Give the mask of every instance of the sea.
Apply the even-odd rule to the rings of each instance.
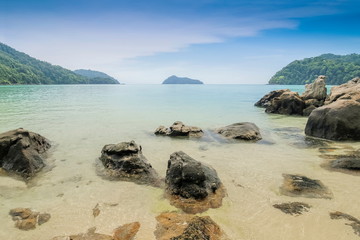
[[[165,178],[168,158],[175,151],[183,151],[193,158],[213,167],[227,190],[227,194],[220,208],[209,210],[199,215],[210,216],[223,230],[230,240],[346,240],[359,239],[349,221],[331,219],[329,212],[340,211],[360,219],[360,176],[332,171],[322,168],[324,151],[331,149],[333,154],[345,153],[360,148],[360,143],[309,140],[304,134],[307,117],[266,114],[262,108],[255,107],[254,103],[270,91],[287,88],[302,93],[305,86],[263,85],[49,85],[24,86],[0,86],[0,133],[21,127],[40,134],[52,142],[46,168],[28,183],[4,174],[0,175],[0,239],[15,240],[49,240],[56,236],[62,236],[87,232],[88,228],[96,227],[96,232],[111,235],[114,229],[124,224],[137,221],[141,224],[136,240],[155,240],[156,216],[167,211],[182,212],[169,204],[162,189],[123,181],[111,181],[98,175],[97,170],[103,145],[133,140],[142,147],[143,154],[161,177]],[[319,180],[333,192],[333,199],[321,199],[283,196],[279,189],[283,182],[283,174],[298,174]],[[225,141],[214,133],[216,129],[236,122],[254,122],[260,129],[263,140],[253,143],[240,141],[234,142]],[[33,230],[23,231],[15,228],[8,210],[18,207],[23,207],[52,214],[49,221]],[[176,121],[182,121],[185,125],[202,127],[206,135],[200,139],[176,139],[153,135],[159,125],[169,126]],[[297,216],[285,214],[272,205],[286,202],[304,202],[311,206],[309,211]],[[99,216],[93,217],[93,209],[97,204],[100,210]]]

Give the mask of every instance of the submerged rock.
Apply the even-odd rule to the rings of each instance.
[[[321,181],[317,180],[311,179],[307,177],[299,175],[283,174],[284,180],[283,184],[280,188],[280,192],[284,195],[295,197],[293,196],[299,196],[311,198],[321,198],[330,199],[332,198],[332,194],[331,192]]]
[[[352,100],[339,100],[328,105],[325,105],[312,111],[308,119],[305,130],[306,135],[322,138],[334,140],[360,140],[360,102]]]
[[[0,134],[0,167],[4,170],[17,174],[26,179],[32,177],[45,166],[44,158],[44,154],[51,146],[48,140],[40,135],[20,128],[15,130],[10,131]]]
[[[204,133],[203,132],[201,128],[192,126],[188,126],[184,125],[181,121],[177,121],[173,123],[173,125],[168,128],[167,128],[163,126],[159,126],[155,131],[155,135],[161,135],[173,137],[180,137],[178,136],[187,137],[202,137]]]
[[[137,183],[153,185],[157,185],[159,180],[158,174],[147,161],[145,157],[142,153],[142,148],[133,141],[129,142],[124,142],[117,144],[113,144],[105,145],[102,150],[102,154],[100,159],[104,166],[106,170],[106,175],[111,178],[123,180],[133,181]]]
[[[328,155],[329,151],[319,150],[324,154],[320,155],[320,156],[325,159],[326,159],[324,163],[321,166],[328,170],[335,171],[352,174],[359,175],[360,173],[360,149],[355,151],[351,151],[350,153],[337,155],[338,154],[329,154]],[[329,152],[334,151],[338,149],[333,149]]]
[[[303,213],[304,212],[308,212],[311,206],[305,203],[297,202],[289,202],[291,203],[274,204],[273,207],[278,209],[287,214],[294,215],[299,215]]]
[[[28,230],[35,229],[37,225],[41,225],[45,223],[50,220],[51,216],[51,215],[47,213],[43,213],[35,212],[28,208],[16,208],[10,210],[9,215],[11,215],[13,220],[15,221],[15,227],[16,227],[22,230]]]
[[[272,91],[271,92],[267,94],[263,97],[257,102],[254,105],[258,107],[262,107],[265,108],[271,104],[272,99],[277,98],[275,97],[279,97],[285,92],[290,92],[290,90],[288,89],[284,89],[280,90],[276,90]]]
[[[135,222],[127,224],[121,226],[114,230],[114,240],[133,240],[135,237],[140,228],[140,223],[138,222]]]
[[[217,129],[216,132],[227,138],[243,140],[257,141],[262,139],[259,128],[253,123],[247,122],[239,122],[241,123],[236,123]]]
[[[214,169],[195,160],[183,152],[182,151],[171,154],[169,161],[165,179],[167,196],[170,200],[171,204],[182,209],[184,212],[191,213],[196,213],[205,211],[210,208],[215,208],[220,207],[222,203],[222,199],[225,195],[225,190]]]
[[[52,238],[52,240],[133,240],[141,225],[137,222],[133,222],[135,223],[126,224],[115,229],[114,228],[114,232],[113,236],[108,235],[104,234],[96,233],[96,229],[95,227],[91,228],[85,233],[81,233],[76,235],[64,236],[60,236]]]
[[[345,224],[348,225],[352,227],[356,235],[360,236],[360,220],[348,214],[337,211],[338,212],[334,212],[330,213],[331,220],[332,219],[342,219],[350,221],[350,223]]]
[[[156,229],[154,233],[157,240],[197,240],[223,240],[228,239],[224,233],[216,223],[208,216],[202,217],[192,215],[184,214],[180,214],[172,212],[163,213],[156,217],[156,219],[158,222]]]

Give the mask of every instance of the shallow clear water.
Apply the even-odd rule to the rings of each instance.
[[[143,153],[161,176],[165,177],[167,162],[171,153],[182,150],[194,158],[210,165],[216,169],[228,192],[221,208],[209,210],[202,215],[210,215],[223,229],[231,239],[277,240],[300,239],[333,240],[358,239],[351,227],[345,225],[346,221],[330,219],[329,212],[341,211],[360,218],[359,194],[360,177],[337,172],[330,172],[320,167],[322,161],[318,148],[305,146],[303,131],[307,118],[265,114],[264,110],[253,106],[256,101],[271,90],[287,88],[302,92],[304,86],[240,85],[120,85],[116,86],[103,85],[69,86],[0,86],[0,133],[20,127],[39,133],[53,142],[49,164],[53,169],[41,173],[27,185],[10,177],[0,176],[0,239],[50,239],[55,236],[81,233],[95,225],[99,233],[111,234],[114,228],[133,221],[140,221],[141,227],[136,239],[155,239],[153,234],[156,224],[155,217],[164,211],[176,210],[163,196],[162,190],[128,182],[108,181],[96,175],[95,165],[104,144],[134,140],[143,147]],[[302,174],[321,181],[330,188],[334,195],[333,200],[286,197],[279,193],[283,173]],[[225,143],[213,137],[210,130],[233,123],[245,121],[254,122],[260,127],[264,140],[257,143]],[[51,213],[52,217],[49,222],[30,231],[22,231],[15,228],[8,211],[16,207],[29,207],[38,211]],[[176,120],[205,129],[207,135],[201,140],[172,139],[153,135],[153,131],[160,125],[170,126]],[[309,212],[297,217],[287,215],[272,207],[274,203],[301,201],[313,205]],[[335,143],[331,146],[356,149],[360,147],[358,143]],[[92,210],[98,202],[101,212],[97,219],[93,217]]]

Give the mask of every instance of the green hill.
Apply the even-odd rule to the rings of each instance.
[[[38,60],[24,53],[18,51],[4,44],[0,43],[0,85],[27,84],[95,84],[100,83],[104,84],[109,83],[116,83],[107,79],[90,78],[82,76],[59,66],[52,65],[46,62]]]
[[[319,75],[323,75],[327,76],[326,83],[330,85],[338,85],[346,82],[350,80],[355,77],[360,77],[360,54],[339,55],[329,54],[324,54],[319,56],[311,58],[306,58],[302,60],[297,60],[292,62],[285,67],[279,71],[270,79],[269,84],[299,85],[310,83]]]
[[[120,82],[114,78],[110,76],[105,73],[97,71],[92,70],[78,69],[79,70],[74,70],[75,73],[79,75],[81,75],[89,78],[92,79],[93,83],[96,83],[94,82],[95,80],[100,81],[107,81],[110,83],[118,84]]]

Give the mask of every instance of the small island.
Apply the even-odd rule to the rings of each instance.
[[[178,77],[174,75],[172,75],[162,82],[162,84],[205,84],[202,81],[188,78],[186,77]]]

